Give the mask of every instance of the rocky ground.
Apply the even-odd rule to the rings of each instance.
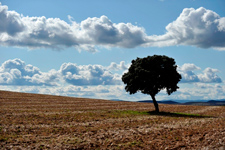
[[[159,107],[161,112],[157,114],[153,112],[154,108],[153,104],[148,103],[126,102],[121,102],[102,100],[54,96],[0,91],[0,149],[200,149],[204,150],[213,149],[225,150],[225,106],[196,106],[170,105],[160,104]]]

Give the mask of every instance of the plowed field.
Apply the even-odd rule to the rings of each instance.
[[[153,112],[154,108],[153,104],[148,103],[126,102],[120,102],[104,100],[66,97],[45,95],[20,93],[12,92],[0,91],[0,149],[221,149],[225,149],[225,106],[192,106],[159,104],[159,108],[161,112],[157,114]]]

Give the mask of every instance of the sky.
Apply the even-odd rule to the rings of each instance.
[[[127,72],[132,60],[138,57],[141,58],[154,55],[165,55],[175,59],[177,67],[177,71],[181,74],[182,78],[178,85],[179,89],[168,97],[165,90],[157,94],[156,100],[198,100],[225,99],[225,10],[225,0],[143,0],[139,1],[133,0],[116,0],[112,1],[98,0],[94,1],[90,0],[63,1],[57,0],[40,0],[36,1],[26,0],[17,1],[11,0],[0,0],[0,90],[46,94],[79,97],[106,99],[116,99],[132,101],[145,100],[151,99],[149,95],[145,95],[139,92],[135,94],[131,95],[124,90],[125,86],[121,80],[122,75]]]

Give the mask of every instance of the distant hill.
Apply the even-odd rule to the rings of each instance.
[[[109,100],[116,101],[123,101],[125,100],[115,99],[111,99]]]
[[[182,101],[184,100],[169,100],[157,101],[158,103],[165,104],[172,104],[187,105],[191,105],[206,106],[225,106],[225,99],[220,99],[222,100],[198,100],[194,101],[188,100]],[[138,102],[153,103],[152,100],[140,100],[142,101],[138,101]]]
[[[204,102],[188,102],[182,104],[184,105],[191,105],[206,106],[225,106],[225,101],[211,100],[210,101]]]
[[[158,103],[167,104],[180,104],[180,103],[170,100],[166,100],[164,101],[157,101]],[[154,102],[151,100],[144,100],[142,101],[137,101],[139,102],[152,103]]]

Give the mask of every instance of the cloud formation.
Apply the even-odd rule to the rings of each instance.
[[[88,18],[78,23],[74,21],[71,16],[67,16],[71,23],[68,23],[58,18],[34,17],[24,16],[14,11],[8,10],[8,7],[0,4],[0,45],[5,46],[9,46],[26,47],[31,49],[40,48],[63,49],[67,47],[73,47],[79,50],[83,50],[91,52],[96,52],[98,46],[107,48],[112,47],[132,48],[140,46],[146,47],[157,46],[157,47],[179,45],[190,45],[205,48],[214,48],[220,50],[225,50],[225,42],[224,38],[225,34],[225,18],[220,16],[214,12],[206,9],[202,7],[197,9],[189,8],[185,8],[178,18],[174,21],[166,26],[167,32],[163,35],[146,35],[144,27],[139,27],[130,23],[114,23],[106,16]]]
[[[116,64],[115,62],[112,62],[108,68],[110,70],[114,70],[118,71],[119,70],[124,70],[122,71],[128,70],[129,66],[130,65],[126,65],[125,62],[126,61],[121,61],[120,64]]]
[[[96,65],[79,65],[72,63],[63,63],[59,69],[60,70],[51,70],[47,72],[43,72],[38,68],[29,64],[28,65],[20,59],[6,60],[0,67],[0,90],[12,90],[20,92],[26,92],[59,95],[94,98],[113,99],[137,100],[150,98],[149,96],[138,93],[131,97],[124,89],[124,85],[121,81],[121,75],[111,72],[111,70],[121,71],[125,71],[129,65],[125,65],[124,60],[117,64],[118,63],[112,63],[108,66]],[[182,77],[180,84],[180,89],[169,97],[171,99],[212,99],[225,98],[225,88],[224,83],[220,83],[223,81],[217,74],[219,70],[211,68],[202,69],[194,64],[189,64],[187,63],[177,68]],[[161,92],[156,99],[168,99],[166,93]],[[185,83],[190,83],[191,88],[185,87]]]
[[[120,75],[116,74],[117,73],[113,74],[108,68],[110,67],[104,67],[100,65],[78,65],[71,63],[63,63],[58,71],[54,70],[53,69],[47,72],[41,72],[40,69],[34,66],[30,65],[31,64],[26,65],[25,62],[19,59],[14,59],[12,60],[8,60],[3,63],[0,67],[0,85],[17,85],[19,86],[24,85],[43,86],[41,85],[49,86],[62,85],[60,84],[66,83],[79,86],[94,85],[118,85],[122,83]],[[119,63],[123,65],[123,62]]]
[[[201,83],[197,83],[193,84],[193,87],[189,88],[181,88],[178,90],[179,91],[173,94],[176,95],[178,99],[188,99],[192,100],[193,99],[198,100],[203,99],[210,100],[215,99],[213,100],[220,99],[225,99],[225,93],[224,95],[225,90],[225,86],[220,84],[216,84]]]
[[[223,16],[222,18],[216,13],[210,10],[208,10],[202,7],[201,7],[197,9],[191,8],[185,8],[178,18],[174,21],[166,26],[167,33],[163,35],[159,36],[151,37],[149,38],[152,39],[152,44],[151,42],[146,45],[152,46],[150,45],[159,46],[182,45],[192,45],[197,47],[206,48],[214,48],[220,50],[225,50],[225,42],[224,38],[225,34],[225,19]]]
[[[58,80],[58,76],[56,71],[55,70],[51,70],[47,73],[44,73],[39,70],[40,69],[36,67],[29,64],[27,65],[26,66],[25,62],[19,59],[15,59],[11,60],[8,60],[3,63],[0,67],[0,85],[42,85],[51,86],[56,85],[56,83]]]
[[[7,6],[0,5],[0,16],[2,21],[0,23],[0,44],[6,46],[13,46],[33,48],[44,48],[61,49],[67,47],[74,47],[80,50],[86,50],[92,52],[96,52],[95,46],[116,47],[132,48],[144,43],[146,39],[146,35],[143,28],[135,26],[129,23],[122,23],[116,24],[111,22],[106,16],[102,16],[99,18],[88,18],[80,23],[76,23],[74,20],[73,22],[70,15],[69,18],[71,24],[69,24],[64,21],[57,18],[35,17],[25,17],[14,11],[9,11]]]
[[[111,72],[104,67],[100,65],[87,65],[79,66],[75,64],[71,63],[63,63],[59,71],[62,75],[63,79],[68,83],[74,85],[114,85],[119,84],[121,83],[119,75],[111,73]]]
[[[222,81],[222,80],[216,73],[220,71],[218,69],[208,68],[210,67],[206,68],[203,72],[203,74],[199,74],[198,77],[201,82],[208,83],[221,83]]]
[[[209,68],[209,67],[204,70],[203,73],[199,74],[195,74],[194,71],[197,70],[201,70],[201,68],[193,64],[186,63],[180,67],[178,67],[178,71],[182,76],[181,82],[184,83],[200,82],[203,83],[221,83],[222,81],[222,79],[215,73],[219,72],[219,70],[211,68]]]
[[[117,64],[113,62],[108,66],[96,65],[79,65],[72,63],[63,63],[58,71],[53,69],[47,72],[43,72],[38,68],[30,64],[26,65],[25,62],[19,59],[14,59],[12,60],[8,60],[3,63],[0,67],[0,85],[15,85],[19,86],[24,85],[43,86],[41,85],[50,86],[57,86],[55,85],[61,86],[66,83],[67,84],[78,86],[114,85],[121,85],[122,83],[121,78],[122,74],[114,73],[111,71],[122,71],[124,72],[128,70],[129,65],[125,65],[124,60]],[[209,67],[202,71],[202,73],[196,74],[195,71],[200,71],[201,68],[193,64],[186,63],[178,68],[178,72],[182,75],[181,83],[221,83],[222,80],[216,73],[220,71]]]
[[[124,89],[124,85],[109,85],[87,86],[76,86],[72,85],[60,86],[8,86],[0,85],[0,89],[3,90],[22,92],[33,93],[49,94],[54,95],[69,96],[80,97],[108,99],[119,99],[123,100],[136,101],[145,99],[149,99],[149,95],[138,93],[134,95],[129,95]],[[225,85],[223,84],[219,84],[199,83],[195,83],[188,87],[182,87],[176,92],[169,96],[169,98],[165,91],[164,93],[163,91],[158,94],[157,97],[158,100],[164,100],[169,99],[180,100],[184,99],[185,100],[195,100],[204,99],[208,100],[213,99],[225,99]]]

